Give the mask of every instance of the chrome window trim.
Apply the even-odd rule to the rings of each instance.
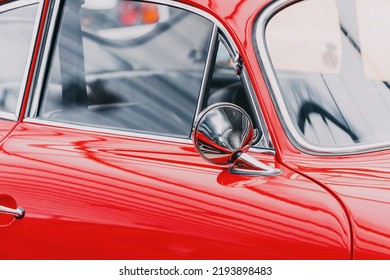
[[[112,129],[102,129],[98,127],[91,127],[84,125],[77,125],[69,124],[59,121],[45,121],[37,118],[40,100],[43,93],[44,80],[47,69],[47,64],[49,60],[53,41],[56,28],[55,24],[59,17],[60,1],[53,1],[50,5],[49,9],[51,13],[44,34],[46,39],[42,45],[44,50],[41,57],[38,61],[38,65],[39,69],[35,86],[29,100],[26,116],[26,121],[33,123],[50,124],[62,127],[81,129],[88,131],[98,131],[111,133],[117,135],[135,136],[153,139],[168,139],[175,142],[192,142],[192,135],[187,139],[179,138],[174,136],[170,137],[127,131],[120,131]],[[218,20],[202,10],[192,6],[172,0],[142,0],[145,2],[150,2],[170,6],[188,11],[203,17],[214,24],[212,39],[210,44],[216,44],[213,41],[214,32],[217,35],[223,34],[223,39],[228,43],[230,51],[235,55],[239,53],[237,48],[231,36],[225,27]],[[268,129],[264,121],[263,115],[259,107],[258,102],[254,102],[256,96],[244,64],[244,69],[243,73],[245,86],[249,89],[250,95],[250,102],[253,103],[259,123],[263,125],[263,133],[267,134],[266,139],[272,144],[271,138],[269,134]],[[207,75],[203,75],[200,94],[193,123],[195,122],[201,107],[200,105],[204,97],[204,92],[207,81],[206,82]],[[205,68],[209,67],[208,61],[213,52],[209,51]],[[264,151],[264,147],[258,147],[254,146],[253,148]],[[273,144],[269,148],[269,153],[273,153]],[[211,69],[205,69],[206,72]]]
[[[81,124],[77,124],[67,123],[59,121],[46,120],[35,118],[27,117],[24,121],[25,123],[38,124],[46,125],[54,127],[58,127],[68,129],[75,129],[89,132],[106,133],[111,135],[122,136],[129,136],[141,138],[167,141],[179,143],[185,143],[192,144],[192,139],[188,138],[181,138],[173,136],[166,136],[153,134],[149,134],[137,132],[106,128],[93,126],[89,126]]]
[[[252,108],[254,111],[255,116],[259,119],[257,125],[259,125],[262,132],[262,137],[257,142],[254,146],[264,150],[264,149],[269,150],[274,150],[272,142],[262,111],[259,106],[259,104],[256,100],[256,95],[248,74],[245,64],[243,64],[242,72],[239,77],[241,81],[241,76],[244,81],[242,81],[246,87],[248,91],[249,95],[249,102],[253,105]],[[231,42],[226,41],[225,34],[221,35],[220,33],[219,38],[220,42],[224,45],[228,52],[231,58],[234,59],[238,55],[239,58],[240,56],[237,50],[232,48]]]
[[[61,129],[75,129],[84,131],[92,133],[105,133],[109,135],[120,137],[133,137],[135,138],[152,140],[169,142],[178,144],[189,145],[193,147],[193,143],[192,139],[188,138],[180,138],[172,136],[164,136],[152,134],[139,133],[137,132],[119,130],[106,128],[96,127],[92,127],[83,125],[67,123],[60,122],[27,117],[24,121],[24,123],[49,126],[54,128],[57,127]],[[258,154],[275,156],[276,154],[274,150],[272,150],[256,147],[251,147],[249,151]],[[196,150],[194,146],[194,152]]]
[[[230,44],[226,39],[225,36],[219,33],[219,38],[218,38],[220,42],[224,45],[229,54],[229,55],[232,59],[236,56],[237,52],[237,51],[236,49],[234,54],[234,51],[231,46],[231,42]]]
[[[7,3],[0,5],[0,13],[5,12],[10,10],[19,8],[25,6],[31,5],[32,4],[36,4],[42,1],[38,0],[18,0],[20,1],[15,1],[8,3]]]
[[[26,115],[25,117],[32,117],[36,118],[38,114],[38,110],[41,97],[43,94],[43,89],[45,78],[46,71],[49,71],[50,65],[48,65],[49,58],[51,54],[51,47],[56,27],[55,23],[60,15],[58,13],[60,5],[60,1],[52,1],[50,4],[47,18],[49,19],[45,24],[42,43],[41,42],[41,46],[42,50],[38,59],[36,69],[38,69],[36,79],[31,92],[27,106]]]
[[[254,146],[262,149],[273,150],[274,150],[273,142],[272,141],[261,109],[258,102],[255,102],[256,99],[254,99],[255,93],[252,85],[250,81],[249,75],[246,69],[245,65],[244,64],[242,71],[242,76],[249,92],[249,96],[250,100],[248,101],[253,104],[252,109],[254,110],[254,114],[257,116],[260,128],[262,132],[262,136],[261,137]]]
[[[3,119],[13,121],[17,121],[18,119],[15,113],[11,113],[3,111],[0,111],[0,119]]]
[[[390,141],[386,141],[372,144],[365,144],[341,147],[323,147],[314,145],[306,141],[298,131],[294,125],[291,119],[283,98],[282,92],[278,82],[277,76],[273,67],[266,43],[266,38],[265,34],[267,25],[271,18],[279,12],[291,5],[304,0],[279,0],[272,2],[261,12],[256,21],[253,36],[253,42],[255,50],[257,50],[257,57],[270,93],[281,123],[288,137],[294,146],[303,152],[316,155],[345,155],[377,151],[390,148]]]
[[[37,11],[34,24],[33,31],[30,44],[22,79],[21,81],[16,108],[15,112],[11,113],[11,112],[0,111],[0,118],[13,121],[17,121],[19,119],[23,101],[25,94],[29,72],[32,63],[33,55],[36,39],[38,35],[39,24],[43,9],[43,0],[21,0],[19,1],[12,2],[0,6],[0,13],[1,13],[28,6],[38,4]]]
[[[202,109],[207,88],[208,80],[210,73],[213,61],[215,49],[216,49],[219,32],[218,34],[218,26],[214,23],[213,22],[213,27],[212,34],[210,39],[210,43],[209,50],[207,56],[206,63],[202,79],[200,91],[196,110],[193,123],[195,122]]]

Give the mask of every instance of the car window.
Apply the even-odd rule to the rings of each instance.
[[[207,54],[210,43],[213,25],[210,21],[198,15],[176,8],[154,4],[146,9],[154,10],[154,18],[148,21],[140,2],[124,1],[109,1],[103,5],[97,1],[87,1],[84,5],[79,1],[69,1],[65,4],[45,92],[38,113],[38,118],[90,126],[186,138],[190,136],[206,64]],[[125,9],[129,12],[116,13]],[[106,23],[96,23],[106,19]],[[99,17],[103,12],[106,17]]]
[[[219,41],[216,57],[216,59],[212,75],[208,97],[206,105],[209,106],[216,103],[220,102],[224,102],[233,103],[241,107],[250,115],[249,105],[244,86],[238,75],[235,72],[232,60],[228,51],[223,43]]]
[[[280,108],[285,108],[288,113],[284,118],[292,120],[290,130],[295,130],[305,142],[318,147],[332,147],[343,148],[372,145],[390,141],[390,124],[387,120],[390,116],[390,54],[388,50],[390,46],[389,19],[387,12],[390,8],[390,2],[379,0],[370,1],[358,0],[354,1],[334,0],[312,0],[298,2],[282,10],[272,17],[266,28],[266,43],[272,63],[276,73],[283,103],[278,104]],[[262,36],[258,31],[257,36]]]
[[[0,13],[0,99],[0,112],[12,113],[16,115],[20,91],[29,53],[37,10],[37,4],[15,8],[6,9],[10,5],[2,5]]]
[[[226,42],[222,33],[221,33],[218,41],[215,58],[215,62],[213,66],[213,70],[211,74],[211,78],[208,89],[205,94],[206,95],[204,105],[203,103],[203,108],[222,102],[232,103],[244,109],[251,119],[255,130],[255,138],[253,144],[263,148],[272,148],[271,142],[264,138],[265,134],[264,126],[262,123],[261,115],[259,119],[254,110],[255,107],[250,98],[250,91],[244,81],[245,79],[240,76],[243,74],[236,71],[235,64],[232,59],[232,51]]]

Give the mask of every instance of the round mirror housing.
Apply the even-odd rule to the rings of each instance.
[[[253,140],[254,131],[251,119],[245,111],[236,105],[228,103],[217,103],[205,109],[199,116],[194,128],[193,135],[194,143],[200,155],[209,162],[219,165],[227,166],[231,166],[237,161],[240,156],[248,151]]]
[[[234,104],[226,103],[217,103],[205,109],[199,116],[193,131],[193,138],[196,149],[203,158],[214,164],[230,167],[229,171],[235,174],[259,176],[276,176],[281,174],[281,170],[267,165],[252,157],[247,153],[252,143],[254,135],[254,129],[250,118],[244,110]]]

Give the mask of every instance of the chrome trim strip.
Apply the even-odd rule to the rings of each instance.
[[[30,43],[30,48],[25,69],[24,76],[22,82],[22,86],[20,90],[18,101],[18,105],[16,115],[19,120],[23,99],[25,98],[25,94],[30,94],[31,92],[31,88],[29,93],[25,93],[26,89],[29,72],[32,62],[34,50],[35,45],[39,30],[40,19],[43,13],[44,1],[30,1],[38,4],[37,13],[37,15],[35,21],[34,30],[32,35],[32,39]],[[34,72],[33,68],[30,70]],[[31,74],[35,76],[35,73]]]
[[[271,60],[266,43],[266,38],[265,34],[267,24],[274,15],[283,9],[302,0],[281,0],[273,2],[264,9],[256,21],[253,38],[254,38],[254,47],[258,49],[257,57],[261,68],[264,74],[264,78],[269,89],[281,123],[290,139],[295,147],[304,152],[317,155],[343,155],[361,153],[382,150],[390,147],[390,141],[385,141],[380,143],[370,144],[364,144],[345,147],[322,147],[311,144],[306,141],[296,129],[290,117],[286,106],[283,97],[277,78],[277,76],[273,68]]]
[[[249,78],[249,75],[246,69],[245,65],[244,65],[241,76],[243,77],[245,84],[246,84],[250,94],[249,95],[250,101],[254,106],[251,108],[253,109],[255,114],[258,118],[258,123],[259,127],[262,131],[262,136],[260,139],[254,146],[259,148],[268,149],[272,149],[274,148],[272,142],[268,129],[267,125],[266,125],[262,111],[259,106],[259,102],[256,102],[254,90]],[[271,143],[272,145],[269,144]]]
[[[54,127],[58,127],[62,129],[72,129],[81,130],[86,132],[97,133],[104,133],[120,137],[125,136],[133,137],[159,141],[164,141],[181,144],[194,146],[192,139],[188,139],[182,138],[165,136],[150,134],[146,134],[138,132],[127,131],[123,131],[112,129],[96,127],[90,127],[83,125],[66,123],[40,119],[34,118],[25,118],[24,123],[36,125],[45,125]],[[273,150],[256,147],[251,147],[249,151],[255,153],[259,154],[275,156],[276,152]],[[195,152],[195,146],[194,149]]]
[[[17,121],[18,119],[15,113],[12,113],[0,111],[0,119],[10,120],[13,121]]]
[[[30,4],[35,4],[40,2],[40,0],[18,0],[20,1],[16,1],[8,3],[1,5],[0,6],[0,13],[7,11],[25,6],[32,5]]]
[[[207,55],[206,63],[204,72],[201,85],[200,92],[198,100],[197,108],[196,109],[193,123],[195,123],[196,119],[200,112],[201,112],[206,92],[207,87],[208,79],[209,78],[212,65],[215,51],[217,45],[218,35],[218,26],[214,23],[213,29],[212,32],[210,44],[209,51]]]
[[[90,132],[105,133],[114,135],[119,136],[128,136],[141,138],[145,138],[153,140],[157,140],[166,141],[185,144],[192,144],[192,140],[188,138],[180,138],[172,136],[166,136],[151,134],[144,134],[146,133],[128,131],[111,129],[107,128],[86,126],[82,124],[74,124],[61,122],[59,121],[45,120],[34,118],[27,118],[23,121],[26,123],[45,125],[62,128],[69,129],[75,129]]]
[[[237,50],[233,50],[231,45],[230,43],[226,41],[225,36],[224,36],[220,34],[219,35],[219,39],[220,41],[225,47],[228,52],[229,56],[232,58],[237,57],[235,56],[239,53],[238,52]]]
[[[14,113],[4,112],[0,111],[0,118],[9,119],[7,120],[17,121],[20,115],[22,105],[25,94],[29,72],[31,66],[35,44],[36,38],[38,34],[39,25],[40,19],[43,9],[43,1],[37,0],[22,0],[20,1],[13,2],[6,4],[0,6],[0,13],[32,5],[38,4],[36,17],[34,23],[33,32],[31,38],[30,44],[22,79],[20,85],[17,103],[16,104],[16,109]]]
[[[41,58],[38,62],[37,70],[39,68],[38,78],[36,81],[35,87],[33,87],[33,94],[30,94],[30,99],[29,104],[31,103],[30,108],[27,112],[25,122],[53,125],[69,128],[83,129],[85,130],[105,132],[114,134],[149,138],[154,139],[165,140],[182,143],[192,143],[192,139],[184,139],[172,137],[165,137],[139,133],[118,131],[109,129],[91,128],[79,125],[74,125],[52,121],[44,121],[36,118],[38,114],[40,100],[43,93],[43,87],[45,79],[46,66],[49,60],[50,49],[52,44],[54,32],[56,28],[55,23],[60,15],[58,13],[60,5],[59,1],[55,1],[50,8],[51,14],[44,33],[46,40],[42,43],[44,51]],[[222,31],[223,35],[223,39],[229,46],[229,52],[232,51],[234,55],[238,53],[235,43],[227,30],[219,21],[207,13],[197,8],[172,0],[145,0],[145,2],[151,2],[170,6],[183,9],[197,14],[209,20],[214,23],[213,36],[216,28],[218,36]],[[251,101],[254,105],[259,122],[263,124],[263,132],[267,134],[267,139],[271,144],[271,139],[269,135],[267,127],[265,124],[263,116],[257,102],[253,101],[257,99],[248,75],[246,71],[244,71],[245,83],[250,92],[250,97]],[[199,113],[201,101],[204,97],[204,92],[205,82],[203,78],[201,87],[201,91],[196,111],[196,115],[194,119],[194,123]],[[253,147],[259,150],[263,150],[264,147]]]

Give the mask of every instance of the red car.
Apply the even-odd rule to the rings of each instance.
[[[388,17],[389,1],[308,0],[304,1],[232,0],[153,0],[159,20],[106,30],[103,23],[91,30],[83,19],[83,0],[20,0],[0,2],[0,259],[390,259],[390,249],[390,83]]]

